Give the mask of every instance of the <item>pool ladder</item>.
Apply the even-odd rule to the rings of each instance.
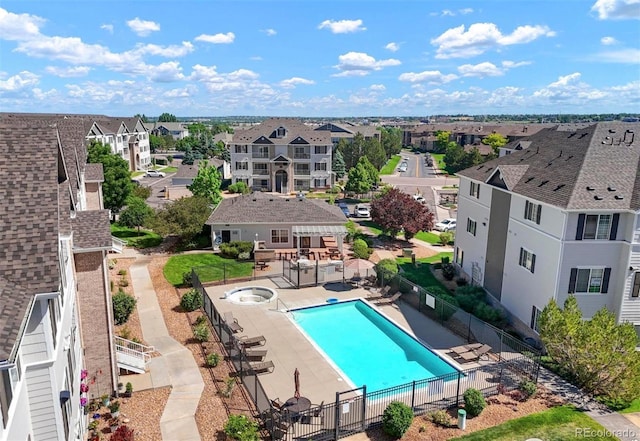
[[[291,309],[287,306],[285,302],[283,301],[278,297],[276,299],[276,303],[275,310],[278,311],[288,314],[293,318],[295,318],[295,316],[293,312],[291,312]],[[285,308],[281,309],[280,308],[280,304]]]

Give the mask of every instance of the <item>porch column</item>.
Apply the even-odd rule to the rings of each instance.
[[[337,243],[338,248],[341,254],[343,254],[343,236],[341,235],[336,235]]]

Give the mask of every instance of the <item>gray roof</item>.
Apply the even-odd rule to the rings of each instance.
[[[92,210],[88,211],[81,211],[77,212],[75,218],[72,219],[73,239],[73,243],[74,251],[102,248],[103,249],[110,249],[112,246],[112,238],[110,230],[110,225],[109,210]]]
[[[565,209],[580,210],[640,210],[640,123],[604,122],[587,126],[577,125],[573,126],[565,125],[545,129],[525,139],[531,143],[528,148],[461,171],[457,174],[471,179],[505,187],[517,194]],[[528,166],[524,172],[522,166]]]
[[[251,144],[262,137],[274,144],[281,145],[291,144],[299,137],[311,145],[331,145],[331,132],[327,131],[317,131],[312,127],[306,125],[300,120],[293,118],[270,118],[265,120],[260,124],[247,129],[235,131],[232,142],[236,144]],[[281,138],[274,137],[274,132],[281,127],[286,128],[286,135]]]
[[[103,182],[104,178],[103,165],[100,163],[89,163],[85,165],[85,175],[84,173],[85,182]]]
[[[195,178],[198,172],[200,160],[195,160],[193,165],[185,164],[181,164],[173,178]],[[216,158],[212,158],[207,160],[209,166],[215,166],[218,170],[224,163],[224,161]]]
[[[208,225],[231,224],[337,224],[342,225],[346,223],[344,215],[338,206],[329,204],[321,200],[292,197],[284,197],[263,193],[256,193],[224,199],[212,213],[206,223]]]

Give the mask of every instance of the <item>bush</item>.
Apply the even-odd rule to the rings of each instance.
[[[128,294],[121,290],[119,290],[112,298],[113,311],[115,324],[120,325],[126,323],[134,309],[136,304],[136,299],[132,296]]]
[[[474,313],[474,310],[478,304],[485,304],[486,292],[481,287],[469,285],[465,285],[457,288],[455,294],[455,296],[461,308],[467,312]]]
[[[201,308],[203,303],[202,297],[200,293],[197,289],[193,288],[183,294],[180,301],[180,305],[183,310],[187,312],[195,311],[197,309]]]
[[[474,417],[479,415],[483,410],[486,406],[485,400],[482,394],[478,389],[470,388],[465,391],[464,395],[465,409],[469,417]]]
[[[441,245],[445,246],[452,242],[455,235],[451,232],[442,232],[439,237]]]
[[[363,239],[355,239],[352,248],[355,257],[363,259],[368,259],[372,252],[372,251],[367,244]]]
[[[456,284],[459,286],[464,286],[468,284],[468,280],[463,277],[458,277],[456,280]]]
[[[480,319],[484,321],[497,327],[501,327],[504,323],[506,318],[502,311],[497,309],[490,306],[485,303],[476,303],[476,304],[473,310],[473,314]]]
[[[206,363],[208,367],[216,367],[219,363],[220,359],[220,355],[216,353],[210,353],[212,354],[208,354],[206,359]]]
[[[448,256],[442,256],[441,261],[442,264],[446,264],[450,263],[450,257]]]
[[[451,427],[451,418],[448,413],[444,410],[439,410],[428,414],[428,417],[434,424],[445,427]]]
[[[224,433],[230,438],[240,441],[259,441],[258,423],[250,420],[244,415],[237,415],[231,414],[224,426]]]
[[[127,272],[126,269],[121,269],[118,271],[118,275],[122,276],[126,276]]]
[[[384,432],[393,437],[399,439],[404,435],[411,425],[414,417],[412,409],[405,404],[397,401],[393,401],[388,405],[383,414],[382,423]]]
[[[222,243],[220,246],[220,252],[223,257],[234,259],[237,259],[241,253],[248,253],[250,257],[254,245],[253,242],[245,241],[234,241],[227,243]]]
[[[526,400],[532,397],[536,394],[537,390],[537,386],[534,382],[526,380],[526,381],[521,382],[519,385],[519,389],[524,395],[525,400]]]
[[[392,259],[382,259],[376,264],[375,268],[376,274],[384,276],[385,279],[389,279],[398,273],[399,269],[397,263]]]
[[[186,271],[188,272],[183,273],[183,278],[182,276],[183,281],[182,285],[186,287],[190,287],[193,286],[192,273],[191,271]]]
[[[250,190],[247,184],[243,182],[237,182],[234,184],[232,184],[228,186],[227,190],[231,193],[248,194]]]
[[[194,325],[199,325],[203,323],[207,323],[207,316],[205,315],[199,315],[194,322]]]
[[[456,270],[454,265],[450,263],[447,263],[442,265],[442,276],[447,280],[453,280],[456,274]]]
[[[240,252],[238,255],[238,260],[249,260],[250,258],[250,252]]]
[[[444,321],[448,320],[455,313],[458,308],[458,304],[457,300],[453,296],[446,294],[442,294],[436,298],[436,313],[439,318]]]
[[[201,342],[205,342],[209,340],[209,329],[206,323],[202,323],[193,327],[193,332],[194,336],[197,340]]]
[[[134,441],[134,430],[125,425],[120,425],[117,429],[111,436],[110,439],[112,441]]]
[[[605,405],[610,409],[614,411],[619,411],[625,409],[631,405],[631,401],[625,399],[620,397],[613,397],[601,395],[595,397],[596,401],[597,401]]]

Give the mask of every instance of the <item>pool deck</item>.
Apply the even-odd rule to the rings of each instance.
[[[322,304],[326,304],[326,299],[335,298],[342,300],[361,298],[366,299],[375,295],[364,288],[354,289],[339,283],[322,286],[298,289],[290,288],[278,288],[272,280],[265,279],[230,285],[207,287],[206,292],[220,313],[231,311],[244,330],[236,335],[245,335],[249,337],[261,335],[266,338],[266,345],[258,348],[268,350],[266,358],[275,364],[274,372],[259,375],[260,381],[270,399],[279,398],[283,402],[294,395],[294,372],[296,368],[300,371],[301,394],[316,404],[335,401],[337,391],[348,391],[354,387],[349,382],[333,364],[325,358],[298,328],[285,310]],[[446,354],[447,349],[466,343],[462,339],[428,318],[406,303],[401,301],[391,305],[375,306],[386,316],[432,349],[453,365],[461,369],[466,369],[479,365],[476,363],[466,363],[462,366]],[[274,289],[278,292],[278,298],[268,303],[258,304],[235,304],[223,298],[226,291],[242,286],[262,286]],[[341,398],[349,398],[348,393]]]

